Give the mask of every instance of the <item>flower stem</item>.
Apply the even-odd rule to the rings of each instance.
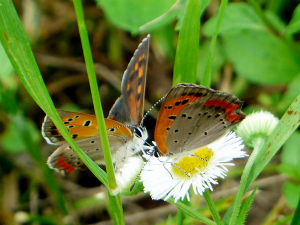
[[[216,207],[212,199],[208,189],[206,189],[203,194],[204,197],[209,208],[213,218],[215,220],[216,224],[220,225],[224,224],[223,223]]]
[[[236,197],[235,196],[234,206],[231,218],[229,222],[229,224],[233,224],[232,225],[236,224],[237,219],[238,217],[241,204],[243,195],[246,191],[246,187],[247,181],[253,165],[257,157],[257,156],[265,142],[265,141],[263,138],[259,137],[253,140],[253,144],[254,148],[252,153],[245,167],[244,171],[242,175],[240,184]]]

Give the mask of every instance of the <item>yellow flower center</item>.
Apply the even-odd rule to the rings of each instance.
[[[205,171],[209,163],[209,160],[213,157],[214,153],[211,149],[207,147],[203,147],[193,151],[188,155],[185,155],[177,159],[173,166],[171,167],[172,169],[171,173],[181,178],[187,179],[188,178],[198,174],[200,172],[201,172]]]

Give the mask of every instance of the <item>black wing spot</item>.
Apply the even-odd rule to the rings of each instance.
[[[223,120],[221,117],[220,121],[224,121]]]
[[[167,106],[166,106],[163,108],[167,109]]]
[[[174,143],[177,143],[179,141],[175,140],[174,139]]]
[[[74,139],[78,137],[78,134],[73,134],[72,137]]]
[[[200,97],[204,94],[200,92],[197,93],[193,96],[198,97]]]
[[[225,122],[222,122],[222,124],[225,124]]]
[[[208,115],[207,118],[210,118],[211,116],[212,115]]]
[[[72,149],[72,147],[70,146],[67,147],[70,149]]]
[[[73,128],[75,126],[73,125],[69,125],[68,128]]]
[[[75,163],[78,165],[81,163],[79,162]]]
[[[175,128],[174,133],[176,133],[180,130],[176,129]]]
[[[176,106],[180,105],[181,101],[177,101],[174,105]]]
[[[69,122],[64,122],[64,124],[69,124]]]
[[[192,119],[192,117],[190,116],[188,116],[187,119]]]
[[[204,117],[207,113],[208,115],[208,112],[204,112],[203,116],[204,114]]]
[[[193,90],[192,92],[188,93],[189,96],[195,95],[194,94]]]
[[[219,113],[215,115],[215,118],[219,117],[221,115]]]
[[[83,126],[88,126],[92,123],[90,122],[92,121],[88,120],[84,122]]]
[[[191,135],[192,133],[193,132],[189,132],[188,135]]]
[[[141,96],[142,95],[138,94],[137,93],[136,98],[137,101],[140,100]]]
[[[204,135],[207,135],[209,133],[205,132],[204,131]]]
[[[73,118],[79,118],[79,115],[77,115]]]
[[[95,141],[91,141],[91,143],[95,143]]]
[[[69,122],[74,120],[72,119],[74,118],[68,118],[67,122],[68,120]]]
[[[58,135],[59,134],[57,130],[51,130],[50,133],[52,135]]]
[[[174,120],[178,117],[173,115],[168,117],[170,120]]]
[[[171,109],[172,109],[173,106],[169,106],[166,108]]]
[[[111,128],[110,131],[113,132],[115,131],[115,128]]]
[[[96,148],[96,152],[97,151],[100,149]]]
[[[207,93],[206,93],[202,95],[204,96],[203,97],[207,96]]]
[[[187,116],[184,112],[181,116],[181,117],[185,118]]]
[[[223,129],[227,128],[227,126],[223,126]]]
[[[184,105],[190,100],[188,99],[184,99],[186,100],[183,100],[181,104]]]
[[[198,112],[198,116],[201,116],[203,114],[199,113]]]
[[[169,131],[170,129],[170,127],[167,127],[166,130]]]

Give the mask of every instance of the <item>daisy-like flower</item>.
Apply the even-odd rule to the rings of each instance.
[[[126,158],[124,163],[120,169],[115,173],[115,175],[119,188],[115,190],[110,194],[114,195],[119,194],[121,191],[122,195],[134,195],[140,189],[142,189],[141,185],[137,182],[137,178],[139,175],[144,165],[144,161],[141,156],[131,156],[133,157],[128,157]]]
[[[141,174],[141,181],[144,185],[144,191],[149,193],[154,200],[162,199],[166,200],[174,196],[175,202],[186,197],[189,201],[190,199],[188,191],[192,185],[192,187],[195,194],[202,194],[206,188],[213,190],[212,184],[218,184],[217,177],[225,178],[227,170],[226,166],[234,166],[234,164],[229,162],[234,158],[242,158],[246,156],[246,152],[242,151],[244,147],[242,139],[232,132],[229,133],[209,145],[191,151],[158,158],[151,156],[144,156],[147,160]]]
[[[255,112],[247,116],[238,126],[236,131],[238,136],[242,137],[246,146],[248,146],[252,148],[257,139],[266,139],[273,130],[278,123],[279,119],[269,112],[265,111],[261,111],[259,112]]]

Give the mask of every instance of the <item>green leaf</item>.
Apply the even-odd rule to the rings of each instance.
[[[173,81],[173,86],[179,83],[184,82],[191,83],[195,83],[196,79],[196,75],[198,55],[199,46],[200,24],[200,0],[188,0],[186,5],[182,27],[179,35],[176,53],[175,60],[174,72]]]
[[[237,221],[236,225],[237,224],[245,224],[246,217],[249,210],[252,204],[257,188],[255,188],[250,195],[245,201],[242,205],[241,208]]]
[[[277,109],[281,114],[285,112],[285,111],[288,107],[293,101],[297,96],[299,94],[300,80],[300,74],[298,75],[292,79],[292,80],[288,85],[287,91],[284,93],[282,99],[277,104]]]
[[[293,13],[292,17],[288,25],[287,29],[287,33],[288,35],[292,35],[300,31],[300,4],[298,4],[298,5],[295,9]]]
[[[263,30],[267,31],[267,29],[259,17],[256,13],[248,4],[244,3],[229,3],[226,9],[220,28],[219,32],[221,35],[226,34],[235,34],[240,32],[243,30],[253,30],[251,31]],[[206,36],[212,36],[217,22],[217,15],[209,20],[204,24],[203,31]]]
[[[291,177],[300,181],[300,173],[299,169],[300,161],[300,147],[299,143],[300,137],[300,133],[299,131],[295,131],[289,138],[286,142],[283,147],[283,150],[281,154],[281,164],[279,168],[281,172],[286,174],[290,177]]]
[[[180,31],[182,26],[184,15],[184,13],[186,5],[187,0],[179,0],[180,4],[180,8],[178,14],[178,21],[175,27],[175,30],[179,31],[179,29]],[[210,2],[210,0],[200,0],[200,16],[201,18],[203,14],[208,6]]]
[[[289,82],[296,76],[299,74],[300,68],[300,61],[293,51],[286,46],[283,41],[274,36],[270,33],[263,31],[254,32],[254,31],[245,30],[237,35],[224,35],[224,49],[229,59],[232,63],[237,73],[244,78],[251,82],[262,84],[281,84]]]
[[[125,1],[121,0],[97,0],[97,2],[103,9],[108,20],[113,24],[118,27],[129,31],[133,33],[138,33],[141,26],[148,23],[153,20],[167,12],[174,4],[177,0],[146,0],[142,1],[138,0],[129,0]],[[177,12],[166,15],[168,16],[158,24],[157,23],[155,28],[164,26],[177,16]],[[147,32],[144,28],[142,32]]]
[[[17,116],[11,116],[10,122],[7,129],[4,133],[2,137],[2,144],[3,148],[11,153],[18,153],[22,152],[27,149],[28,144],[24,142],[23,134],[21,130],[20,131],[20,127],[26,127],[23,129],[25,129],[29,132],[32,139],[35,143],[39,142],[41,138],[40,131],[38,130],[33,122],[20,115],[15,115]]]
[[[290,82],[293,78],[299,74],[300,68],[300,60],[294,51],[294,47],[290,47],[286,42],[271,33],[251,7],[244,3],[232,3],[228,5],[220,29],[220,33],[223,39],[223,44],[225,52],[228,58],[232,63],[236,72],[242,77],[251,82],[262,84],[280,84]],[[216,25],[216,18],[213,18],[204,25],[204,33],[209,36],[212,35],[213,30]],[[283,28],[281,23],[277,21],[275,26]]]
[[[10,61],[6,54],[6,53],[1,43],[0,46],[0,55],[1,69],[0,74],[1,80],[8,79],[12,74],[14,70],[13,66],[12,66]]]
[[[299,225],[300,223],[300,199],[298,196],[298,202],[297,207],[295,211],[294,215],[290,224],[291,225]]]
[[[300,196],[300,188],[299,184],[296,184],[292,182],[288,182],[283,185],[283,193],[289,207],[294,208],[298,207],[297,206],[298,201]]]

